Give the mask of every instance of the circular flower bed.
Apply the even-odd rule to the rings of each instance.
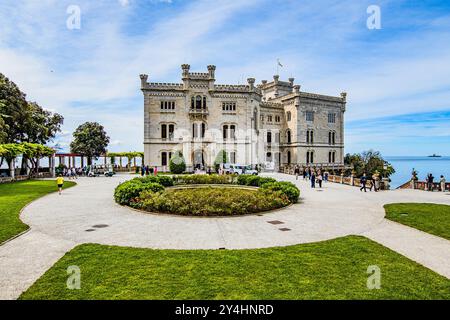
[[[146,211],[184,215],[201,216],[223,216],[242,215],[256,213],[281,208],[298,201],[300,192],[294,184],[287,182],[279,182],[274,179],[250,175],[183,175],[171,177],[162,175],[142,178],[136,178],[121,184],[116,188],[114,196],[117,203]],[[182,188],[170,188],[174,186],[185,186]],[[257,187],[250,188],[242,186]]]

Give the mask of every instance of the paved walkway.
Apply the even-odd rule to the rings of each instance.
[[[325,184],[323,189],[311,190],[306,182],[281,174],[271,174],[278,179],[291,181],[297,184],[301,190],[301,203],[273,213],[241,217],[219,218],[199,218],[146,214],[115,204],[112,196],[115,185],[132,177],[121,175],[110,178],[80,178],[76,187],[65,190],[63,195],[52,194],[37,200],[25,208],[20,218],[32,228],[29,232],[0,247],[0,299],[15,299],[36,280],[66,252],[78,244],[95,243],[148,248],[179,249],[237,249],[282,246],[325,240],[353,234],[366,236],[412,259],[445,276],[450,278],[450,241],[436,237],[384,219],[383,204],[402,202],[426,202],[450,204],[450,196],[444,193],[432,193],[410,190],[399,190],[375,193],[361,193],[358,188],[332,183]],[[283,227],[290,230],[282,232]]]

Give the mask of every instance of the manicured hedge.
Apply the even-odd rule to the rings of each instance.
[[[299,190],[295,185],[290,182],[268,182],[270,183],[266,183],[262,184],[261,188],[264,189],[272,191],[279,191],[286,195],[291,203],[297,203],[300,195],[300,191]]]
[[[283,193],[279,192],[261,189],[257,190],[239,189],[219,187],[206,187],[204,188],[167,190],[163,192],[152,192],[146,191],[141,193],[139,201],[139,208],[151,212],[158,212],[184,215],[205,216],[226,216],[250,214],[280,208],[288,205],[290,201]]]
[[[163,191],[164,187],[160,184],[152,182],[144,183],[133,179],[133,180],[128,181],[121,184],[115,189],[114,196],[116,202],[122,205],[132,205],[136,200],[139,196],[142,191],[146,191],[148,190],[152,192],[156,192]]]
[[[236,179],[236,175],[224,175],[212,174],[210,175],[202,174],[192,175],[179,175],[173,177],[175,184],[233,184]]]
[[[274,179],[269,177],[262,177],[254,175],[239,175],[237,179],[237,183],[240,185],[245,185],[250,186],[259,187],[266,183],[276,182],[278,181]]]
[[[185,215],[239,215],[276,209],[298,201],[300,191],[295,185],[289,182],[279,182],[272,178],[252,175],[214,175],[180,175],[172,177],[163,175],[134,178],[121,184],[115,189],[114,198],[117,203],[143,209],[148,211],[174,213]],[[253,190],[234,188],[214,187],[168,190],[164,188],[176,185],[200,185],[203,184],[230,184],[259,187],[257,190]]]

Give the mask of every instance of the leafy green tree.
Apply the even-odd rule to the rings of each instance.
[[[92,158],[97,157],[101,155],[106,153],[106,147],[108,146],[110,139],[105,131],[103,126],[96,122],[86,122],[78,127],[73,134],[74,140],[71,142],[70,147],[72,152],[82,154],[88,158],[88,165],[92,165]]]
[[[184,158],[181,152],[175,152],[171,158],[169,162],[169,164],[170,172],[176,174],[180,174],[185,172],[186,170],[186,163]]]
[[[226,152],[223,150],[221,150],[217,155],[215,160],[214,163],[214,167],[216,172],[218,172],[221,163],[222,164],[227,163],[228,161]]]
[[[375,173],[379,173],[383,177],[388,177],[394,173],[395,173],[395,169],[385,160],[383,158],[380,152],[372,150],[362,152],[361,154],[347,154],[344,159],[344,163],[352,166],[356,176],[361,176],[365,173],[368,175],[372,175]]]
[[[4,141],[7,143],[20,142],[22,134],[22,125],[26,117],[27,105],[26,96],[18,87],[14,82],[10,81],[7,77],[0,73],[0,117],[2,120],[1,124],[3,133],[2,136],[6,137]]]

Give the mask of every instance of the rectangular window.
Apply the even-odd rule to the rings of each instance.
[[[167,152],[162,152],[161,155],[161,165],[163,166],[167,166]]]
[[[272,120],[272,115],[268,115],[267,120],[268,122],[272,122],[273,118]]]
[[[314,122],[312,121],[314,121],[314,112],[310,111],[306,111],[306,121]]]
[[[328,113],[328,123],[336,123],[336,114],[334,113]]]
[[[236,110],[236,102],[223,102],[222,105],[222,110],[226,112],[235,112]]]
[[[166,124],[162,124],[161,127],[161,137],[162,139],[166,139],[167,137],[167,126]]]
[[[175,105],[176,105],[175,101],[161,101],[160,104],[160,109],[163,110],[175,110]]]

